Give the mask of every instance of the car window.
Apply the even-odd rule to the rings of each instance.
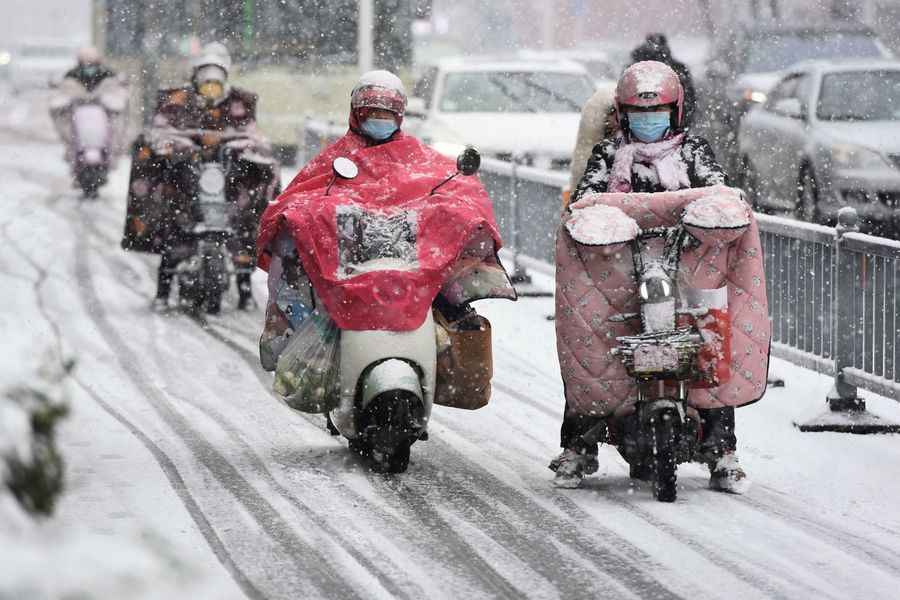
[[[766,103],[766,108],[771,111],[778,112],[773,109],[779,101],[786,98],[794,97],[800,79],[798,75],[791,75],[776,85],[769,94]]]
[[[446,75],[439,108],[442,112],[463,113],[469,112],[552,113],[579,113],[594,91],[593,83],[584,74],[544,71],[474,71],[450,73]]]
[[[427,70],[414,86],[412,92],[412,96],[424,99],[427,108],[431,108],[434,82],[437,76],[438,69],[435,66]]]
[[[800,102],[804,114],[807,114],[809,106],[809,99],[812,92],[812,76],[808,74],[802,74],[797,77],[796,84],[792,92],[792,97],[796,97]]]
[[[743,71],[750,73],[779,71],[804,60],[817,59],[882,57],[882,50],[878,45],[874,36],[856,32],[820,32],[813,34],[785,33],[767,33],[748,40]]]
[[[829,74],[823,77],[817,107],[817,117],[822,120],[837,121],[900,121],[900,71],[882,70],[856,71]]]
[[[30,58],[70,58],[74,61],[76,53],[76,49],[69,47],[47,46],[26,46],[19,49],[19,56]]]
[[[617,80],[618,76],[614,67],[608,61],[598,60],[580,60],[579,62],[585,67],[594,79],[600,79]]]

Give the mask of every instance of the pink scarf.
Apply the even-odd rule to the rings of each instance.
[[[635,160],[641,163],[650,164],[655,170],[658,176],[660,184],[665,190],[672,191],[691,187],[686,165],[679,152],[685,135],[682,133],[665,140],[653,143],[647,143],[635,142],[619,147],[616,151],[614,162],[608,188],[608,192],[631,192],[632,167]]]

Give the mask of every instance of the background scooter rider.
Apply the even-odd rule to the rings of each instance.
[[[77,66],[68,71],[64,77],[68,79],[74,79],[84,87],[88,92],[93,92],[106,78],[115,77],[115,72],[104,65],[101,54],[95,47],[86,47],[79,50],[77,54]]]
[[[115,73],[102,64],[102,55],[95,47],[83,47],[77,53],[77,65],[65,73],[58,85],[53,85],[55,91],[50,98],[50,115],[57,133],[65,146],[64,157],[67,163],[73,164],[75,156],[73,145],[75,133],[72,124],[72,110],[76,101],[85,101],[99,95],[101,84],[110,80],[117,83],[105,86],[107,98],[102,99],[97,98],[97,102],[105,108],[110,116],[114,130],[113,138],[116,143],[124,137],[124,110],[127,103],[127,93],[122,85],[115,80]],[[117,143],[113,153],[117,155],[122,151]],[[112,87],[116,92],[113,97],[109,97]],[[78,187],[77,181],[73,181],[74,186]]]
[[[595,146],[583,176],[573,195],[573,202],[588,193],[619,192],[649,193],[725,184],[726,178],[707,141],[684,132],[684,93],[676,73],[666,65],[655,61],[644,61],[631,66],[623,73],[616,90],[616,107],[619,129],[614,136]],[[710,487],[724,491],[735,491],[736,483],[745,477],[735,454],[734,407],[699,410],[703,428],[701,452],[711,471]],[[561,428],[561,446],[564,450],[550,465],[556,469],[556,484],[567,488],[579,484],[584,475],[598,470],[597,445],[585,446],[580,438],[602,417],[577,414],[567,404]]]
[[[201,130],[226,133],[238,132],[249,136],[242,148],[252,150],[261,157],[270,157],[271,151],[268,142],[258,134],[256,123],[257,95],[228,84],[228,77],[231,66],[230,54],[223,44],[215,42],[206,45],[198,57],[192,61],[191,85],[161,91],[147,145],[137,151],[133,167],[131,193],[151,194],[160,185],[170,215],[160,236],[158,251],[161,255],[157,292],[154,307],[159,309],[167,306],[174,270],[190,248],[185,248],[184,221],[192,218],[192,195],[198,176],[194,160],[181,160],[195,150],[193,141],[177,135],[177,130]],[[236,194],[237,212],[232,224],[236,232],[231,250],[249,271],[255,264],[255,240],[259,217],[277,186],[277,170],[269,159],[258,163],[242,159],[241,161],[235,161],[228,176],[230,194]],[[238,273],[239,309],[246,309],[252,302],[250,272]],[[219,306],[207,306],[207,312],[217,313]]]

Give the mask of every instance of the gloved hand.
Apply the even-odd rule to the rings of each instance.
[[[194,141],[189,138],[168,132],[153,132],[151,135],[151,147],[154,153],[164,157],[177,156],[192,153],[200,148]]]

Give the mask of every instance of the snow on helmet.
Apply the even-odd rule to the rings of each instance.
[[[230,54],[226,46],[219,42],[214,42],[204,45],[200,53],[192,59],[191,64],[192,70],[196,73],[197,70],[205,66],[216,66],[224,70],[226,75],[230,72],[232,63]]]
[[[96,47],[88,46],[79,49],[77,53],[77,60],[80,65],[99,65],[102,61],[102,55]]]
[[[632,65],[624,71],[616,87],[616,110],[621,123],[626,106],[649,107],[672,105],[676,106],[675,126],[682,127],[684,112],[684,91],[679,78],[675,71],[665,64],[657,61],[642,61]]]
[[[351,111],[355,113],[359,110],[377,108],[389,111],[395,114],[399,120],[403,117],[407,102],[407,97],[403,83],[395,74],[384,70],[375,70],[363,74],[351,92]]]

